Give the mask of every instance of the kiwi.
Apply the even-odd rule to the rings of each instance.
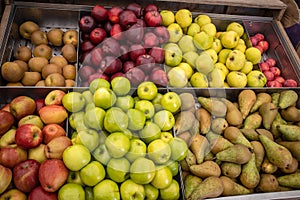
[[[67,44],[63,46],[61,51],[63,56],[68,62],[73,63],[77,61],[77,53],[75,48],[74,45],[70,44]]]
[[[42,78],[45,79],[46,79],[47,76],[53,73],[57,73],[62,74],[62,68],[55,64],[48,64],[44,66],[42,70]]]
[[[25,72],[29,70],[29,68],[28,63],[25,62],[21,60],[14,60],[13,62],[17,63],[23,70]]]
[[[45,81],[45,85],[48,86],[52,86],[61,87],[65,86],[65,78],[61,75],[63,74],[57,73],[51,73],[53,74],[49,74],[46,78]]]
[[[62,46],[63,42],[63,36],[64,32],[60,29],[58,28],[54,28],[50,30],[47,34],[48,41],[53,45],[56,46]]]
[[[24,71],[23,70],[17,63],[13,62],[6,62],[2,65],[1,69],[1,73],[3,78],[7,81],[13,83],[18,82],[22,79],[24,75]]]
[[[55,64],[61,67],[62,68],[69,63],[68,62],[63,56],[55,55],[57,56],[53,56],[50,60],[49,63]]]
[[[33,50],[33,55],[36,57],[45,57],[46,59],[50,59],[52,55],[52,48],[49,46],[45,44],[41,44],[37,46],[35,46],[35,48]]]
[[[32,53],[30,48],[26,46],[20,46],[15,50],[14,55],[15,59],[25,61],[23,62],[28,62],[31,57],[32,57]]]
[[[70,79],[66,79],[65,82],[65,86],[68,87],[74,87],[76,85],[75,81]]]
[[[67,79],[75,80],[76,76],[76,67],[74,65],[68,64],[69,65],[65,65],[62,69],[62,73],[66,80]]]
[[[29,67],[31,71],[37,72],[41,72],[44,66],[48,64],[48,62],[47,58],[43,57],[35,57],[31,58],[28,62]]]
[[[31,72],[25,72],[21,82],[23,82],[21,83],[25,86],[32,86],[36,85],[37,82],[41,80],[41,74],[38,72],[33,72],[29,71]]]

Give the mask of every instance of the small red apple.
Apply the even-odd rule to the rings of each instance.
[[[268,63],[266,62],[262,62],[258,64],[260,65],[259,66],[262,72],[267,71],[269,71],[270,67]]]
[[[281,72],[281,70],[277,67],[270,67],[270,71],[274,74],[275,78],[277,76],[280,76]]]
[[[41,186],[38,186],[36,187],[29,193],[28,200],[57,200],[58,198],[57,193],[55,192],[47,192],[44,190],[43,190]]]
[[[150,3],[146,5],[143,10],[144,14],[144,15],[149,11],[158,11],[158,6],[154,4]]]
[[[108,17],[108,11],[104,6],[100,5],[96,5],[92,8],[91,12],[91,16],[98,22],[102,22],[105,21]]]
[[[166,72],[162,69],[156,69],[155,71],[154,69],[150,75],[149,79],[154,83],[159,86],[166,87],[168,83],[168,80]]]
[[[157,35],[151,32],[147,32],[147,34],[146,32],[143,39],[144,43],[144,46],[146,49],[151,48],[155,46],[158,46],[159,44],[159,40],[157,36],[155,36]]]
[[[98,47],[95,47],[91,52],[91,57],[92,63],[94,67],[97,67],[101,64],[99,63],[103,60],[103,56],[104,57],[102,48]]]
[[[284,84],[285,80],[282,76],[277,76],[277,78],[276,76],[274,80],[282,84]]]
[[[159,40],[160,45],[161,44],[164,44],[168,42],[169,40],[170,35],[168,29],[166,27],[162,26],[158,26],[154,28],[154,32],[157,36]]]
[[[91,16],[87,15],[82,17],[81,18],[79,22],[79,26],[80,30],[84,33],[88,33],[92,31],[96,26],[96,23],[93,17]]]
[[[269,71],[263,71],[264,74],[267,80],[267,81],[271,81],[274,80],[275,76],[274,76],[273,72]]]
[[[125,10],[130,10],[134,12],[138,19],[139,18],[142,16],[142,8],[140,4],[136,3],[129,3],[125,8]]]
[[[96,70],[92,67],[88,65],[83,65],[85,66],[80,67],[79,72],[78,71],[80,79],[83,81],[89,80],[88,79],[88,77],[93,74],[94,74]]]
[[[102,28],[96,27],[98,28],[93,29],[90,33],[90,41],[94,44],[96,45],[101,43],[106,37],[107,36],[106,31]]]
[[[119,23],[122,27],[122,28],[126,30],[130,27],[137,22],[137,18],[134,12],[130,10],[123,10],[119,15]]]
[[[92,50],[95,46],[91,41],[92,40],[86,40],[82,42],[80,46],[81,50],[81,51],[86,52],[88,52]]]
[[[163,63],[164,61],[164,52],[163,48],[159,47],[154,47],[150,49],[148,53],[150,55],[153,57],[156,63]]]
[[[264,40],[265,38],[263,34],[261,33],[257,33],[253,36],[257,38],[258,42]]]
[[[132,61],[135,61],[137,57],[146,53],[146,51],[144,47],[140,44],[134,44],[130,46],[129,51],[130,53],[129,54]]]
[[[115,24],[119,23],[119,16],[120,14],[123,10],[124,9],[118,6],[113,6],[112,8],[108,10],[108,17],[109,21],[110,21]]]
[[[268,58],[264,61],[269,64],[270,67],[274,67],[276,64],[276,60],[273,58]]]
[[[256,46],[258,42],[258,39],[256,37],[252,36],[250,37],[250,41],[252,45],[252,46]]]
[[[125,73],[131,69],[135,67],[135,62],[131,60],[127,60],[129,61],[125,61],[123,64],[122,72],[123,71]]]
[[[258,45],[254,46],[256,48],[261,52],[262,55],[263,53],[264,52],[262,47]]]
[[[152,27],[156,27],[161,25],[162,23],[162,17],[159,12],[160,11],[149,11],[145,13],[144,19],[147,25],[147,26]]]
[[[291,79],[286,79],[283,85],[285,87],[297,87],[297,82],[295,80]]]
[[[123,40],[124,38],[124,36],[122,28],[120,24],[114,24],[111,29],[110,32],[111,37],[115,38],[117,40]]]
[[[266,85],[269,87],[282,87],[282,84],[277,81],[273,80],[271,81],[267,81]]]
[[[43,140],[43,136],[42,131],[37,125],[31,124],[24,124],[17,128],[15,137],[15,141],[17,145],[23,148],[28,149],[36,147],[41,144]]]
[[[256,44],[259,46],[261,46],[264,52],[268,50],[269,46],[269,43],[265,40],[261,40],[263,41],[260,41]]]

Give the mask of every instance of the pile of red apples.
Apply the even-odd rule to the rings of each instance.
[[[65,93],[60,90],[53,90],[47,94],[45,98],[34,99],[28,96],[18,96],[13,98],[12,101],[1,107],[0,112],[0,175],[1,179],[0,190],[0,199],[18,199],[22,200],[47,199],[57,199],[57,190],[64,184],[67,179],[69,171],[63,163],[62,156],[64,149],[73,144],[67,136],[66,132],[64,128],[68,114],[61,101]]]
[[[130,80],[133,86],[137,86],[140,83],[146,80],[150,80],[159,86],[166,86],[168,81],[166,73],[163,67],[164,57],[164,52],[161,46],[169,40],[169,33],[165,26],[161,26],[162,19],[157,6],[153,4],[149,4],[144,7],[136,3],[131,3],[124,7],[116,6],[109,8],[99,5],[95,5],[90,12],[82,16],[79,22],[80,32],[80,61],[79,78],[80,86],[88,86],[89,83],[96,78],[103,78],[109,81],[118,76],[124,76]]]

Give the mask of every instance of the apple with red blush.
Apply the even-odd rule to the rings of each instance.
[[[158,11],[158,6],[154,4],[150,3],[146,5],[143,10],[143,12],[144,16],[147,12],[152,11]]]
[[[153,70],[152,71],[149,77],[150,81],[152,81],[154,83],[159,86],[166,87],[168,83],[168,79],[167,74],[164,70],[159,67]]]
[[[106,31],[102,28],[96,27],[98,28],[93,29],[90,33],[90,40],[92,43],[96,45],[101,43],[107,36],[107,35]]]
[[[111,37],[115,38],[117,40],[123,40],[124,38],[124,36],[122,28],[120,24],[113,24],[111,28],[110,33]]]
[[[156,63],[163,63],[164,61],[164,52],[163,48],[157,46],[152,48],[151,48],[148,53],[149,55],[153,57]]]
[[[40,185],[36,187],[29,193],[28,200],[56,200],[58,199],[57,192],[46,192],[45,189],[44,191]]]
[[[257,33],[253,36],[257,38],[258,42],[261,41],[263,41],[265,38],[263,34],[261,33]]]
[[[276,60],[273,58],[268,58],[264,61],[269,64],[270,67],[274,67],[276,64]]]
[[[277,76],[280,76],[281,72],[281,70],[277,67],[270,67],[270,71],[274,74],[275,78]]]
[[[91,12],[91,16],[98,22],[103,22],[107,20],[108,16],[108,11],[104,6],[100,5],[96,5],[92,8]]]
[[[256,37],[252,36],[250,37],[250,41],[252,45],[252,46],[256,46],[258,42],[258,39]]]
[[[52,140],[57,137],[64,136],[66,136],[66,132],[64,128],[61,126],[57,124],[48,124],[44,126],[42,130],[43,138],[43,143],[47,144]]]
[[[160,11],[156,11],[155,10],[151,11],[147,11],[144,16],[144,19],[147,25],[147,26],[152,27],[156,27],[161,25],[162,23],[162,17],[159,12]]]
[[[108,10],[108,17],[109,21],[115,24],[119,23],[119,16],[120,14],[123,10],[124,9],[118,6],[114,6]]]
[[[19,163],[25,160],[27,160],[27,150],[24,149],[16,145],[12,147],[4,147],[0,148],[0,164],[6,167],[11,168],[12,168]]]
[[[86,33],[82,32],[81,35],[81,40],[83,41],[91,39],[90,38],[90,33]]]
[[[282,84],[283,85],[285,81],[285,79],[281,76],[277,76],[273,79],[276,81]]]
[[[62,159],[62,157],[64,150],[68,147],[72,145],[71,139],[65,135],[63,136],[61,136],[53,138],[46,146],[44,150],[45,150],[44,152],[47,158],[50,159]]]
[[[267,81],[266,85],[269,87],[282,87],[282,84],[275,80],[271,80],[273,81]]]
[[[268,41],[264,40],[260,41],[256,44],[259,46],[261,46],[264,52],[268,50],[269,46],[269,45]]]
[[[271,81],[274,80],[275,76],[273,72],[269,71],[263,71],[264,74],[267,80],[267,81]]]
[[[125,73],[125,77],[129,79],[132,85],[133,86],[137,86],[142,82],[145,80],[145,73],[140,69],[136,67],[135,67],[131,69]]]
[[[155,61],[153,57],[147,54],[143,54],[143,55],[138,56],[135,61],[135,66],[138,67],[143,70],[146,75],[150,74],[150,73],[154,67],[155,63]]]
[[[91,40],[86,40],[82,42],[81,43],[80,47],[82,52],[90,52],[95,46],[94,42],[93,44]]]
[[[263,53],[264,52],[262,47],[258,45],[254,46],[256,48],[259,50],[262,55]]]
[[[33,148],[38,146],[42,143],[43,139],[43,136],[42,131],[37,125],[31,124],[23,124],[16,129],[15,137],[15,141],[17,145],[25,149],[28,149]]]
[[[147,49],[151,48],[155,46],[158,46],[159,44],[159,40],[157,36],[152,32],[149,32],[145,33],[143,40],[144,46]]]
[[[260,63],[259,64],[260,69],[263,73],[265,71],[269,71],[270,67],[268,63],[266,62],[262,62]]]
[[[83,15],[80,19],[79,24],[79,29],[84,33],[88,33],[92,31],[96,26],[96,24],[95,20],[92,16],[86,15],[84,17]]]
[[[286,79],[283,84],[284,87],[297,87],[298,84],[297,83],[294,79]]]
[[[0,110],[0,136],[4,134],[14,125],[15,121],[15,119],[13,115],[9,112],[4,110]]]
[[[1,110],[5,111],[10,112],[10,105],[11,104],[7,103],[3,106],[2,106],[0,110]]]
[[[137,17],[133,11],[129,10],[123,10],[119,15],[119,23],[122,27],[122,28],[126,30],[130,27],[137,22]]]
[[[10,103],[10,113],[18,120],[28,115],[29,115],[33,114],[36,110],[36,104],[34,99],[28,96],[26,96],[20,95],[22,96],[18,96],[12,99]]]

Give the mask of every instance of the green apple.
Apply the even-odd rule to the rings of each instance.
[[[247,86],[252,87],[264,87],[267,81],[267,80],[265,76],[261,71],[258,70],[254,70],[252,71],[247,74]]]
[[[246,44],[245,46],[244,40],[240,38],[239,41],[239,42],[235,48],[232,49],[235,50],[240,50],[241,52],[245,53],[245,51],[247,48]],[[241,42],[242,40],[243,42]]]
[[[169,32],[169,42],[174,43],[178,42],[183,35],[183,31],[179,24],[175,23],[171,23],[167,28]]]
[[[162,10],[161,9],[160,14],[162,18],[162,25],[166,27],[175,22],[175,16],[173,12],[169,10]]]
[[[242,37],[244,33],[244,27],[240,24],[236,22],[232,22],[226,27],[226,31],[234,31],[240,36],[238,37]]]
[[[116,182],[113,181],[109,179],[105,179],[103,180],[95,186],[93,187],[94,199],[97,200],[105,200],[109,199],[120,200],[120,193],[119,188]]]
[[[165,45],[164,48],[165,64],[171,67],[173,67],[179,64],[182,60],[182,51],[178,45],[179,44],[173,43],[169,43]]]
[[[92,161],[89,163],[84,167],[80,170],[80,175],[81,179],[85,185],[90,186],[94,186],[104,179],[106,174],[104,166],[99,162],[97,161]]]
[[[249,61],[246,60],[244,64],[244,65],[240,71],[246,74],[246,75],[253,70],[253,63]]]
[[[96,107],[93,101],[88,103],[87,103],[84,110],[87,111],[90,109],[94,109]]]
[[[165,165],[171,170],[173,178],[175,176],[179,173],[179,162],[173,160],[169,160]]]
[[[162,200],[174,200],[179,199],[180,195],[180,187],[178,182],[174,179],[173,179],[171,184],[167,187],[163,189],[158,190],[160,191],[160,196]]]
[[[146,199],[150,200],[154,200],[158,199],[159,195],[159,190],[152,185],[150,184],[146,184],[144,185],[145,195]]]
[[[155,114],[153,119],[155,124],[156,124],[160,127],[161,131],[168,131],[172,129],[175,123],[175,119],[173,115],[170,111],[166,110],[162,110],[160,111],[159,111]]]
[[[112,158],[107,149],[105,144],[103,143],[101,144],[99,144],[96,148],[92,153],[92,154],[94,158],[94,159],[98,161],[104,165],[108,165],[107,164],[111,158]]]
[[[108,163],[106,169],[107,174],[110,179],[118,183],[124,182],[125,180],[129,178],[129,175],[130,163],[126,158],[122,157],[123,158],[112,158]]]
[[[200,32],[200,28],[199,24],[198,24],[194,22],[192,23],[191,23],[187,30],[187,33],[185,34],[192,36],[193,37],[196,33]]]
[[[178,44],[183,53],[190,51],[197,51],[196,47],[195,46],[193,41],[193,37],[189,35],[184,35],[178,42]]]
[[[100,87],[95,91],[93,96],[93,100],[96,106],[104,109],[108,109],[112,107],[115,103],[117,98],[115,94],[111,89],[104,87]]]
[[[89,149],[83,145],[79,144],[73,144],[65,149],[63,153],[63,161],[67,168],[72,171],[78,171],[81,169],[90,162],[91,158],[91,155]]]
[[[236,47],[238,43],[240,38],[238,34],[234,31],[227,31],[223,33],[222,32],[221,40],[222,46],[225,48],[230,49]]]
[[[186,72],[182,68],[178,67],[173,67],[167,72],[167,76],[169,81],[169,85],[172,87],[182,88],[186,86],[188,82],[188,80]]]
[[[161,132],[161,137],[159,138],[165,142],[169,143],[173,138],[173,136],[171,132],[167,132],[163,131],[165,132]]]
[[[107,149],[110,155],[114,158],[120,158],[124,156],[128,151],[130,147],[130,141],[129,139],[124,133],[120,132],[114,132],[107,136],[105,143]]]
[[[227,67],[225,66],[226,65],[220,62],[217,62],[215,65],[215,67],[221,71],[222,73],[222,80],[225,80],[227,75],[228,75],[229,71]]]
[[[175,161],[179,161],[183,160],[186,156],[187,155],[188,147],[186,143],[183,139],[176,137],[174,137],[169,143],[170,149],[171,147],[171,159]]]
[[[93,93],[98,89],[101,87],[109,88],[111,87],[110,83],[106,80],[101,78],[97,78],[93,80],[89,85],[89,89],[91,92],[92,93]]]
[[[165,165],[158,165],[157,167],[156,165],[155,175],[152,181],[151,182],[152,185],[158,189],[162,189],[166,188],[171,185],[173,179],[171,170]]]
[[[193,21],[192,17],[192,13],[187,9],[179,9],[175,14],[175,21],[179,24],[181,28],[185,28],[189,26],[192,22]]]
[[[125,112],[127,112],[128,109],[133,108],[135,103],[133,97],[131,95],[127,95],[125,96],[119,96],[116,101],[116,104],[115,105],[120,108]]]
[[[218,55],[218,62],[225,64],[228,56],[229,54],[232,50],[230,49],[224,49],[220,50],[220,51]]]
[[[170,111],[171,113],[175,113],[180,110],[181,104],[181,100],[178,94],[174,92],[168,91],[170,92],[165,93],[162,98],[161,100],[161,104],[164,108],[166,110]]]
[[[258,64],[262,58],[260,50],[254,47],[250,47],[246,49],[245,54],[247,60],[253,63],[253,65]]]
[[[200,54],[195,61],[195,64],[197,71],[202,73],[206,75],[213,70],[215,66],[214,67],[214,63],[210,55],[205,52],[204,52],[200,53]]]
[[[225,77],[223,73],[220,69],[215,67],[207,76],[209,81],[209,87],[215,87],[215,88],[219,87],[223,87],[224,85],[224,83]]]
[[[86,90],[82,92],[81,92],[83,96],[85,99],[86,104],[93,103],[93,94],[89,89],[87,90]]]
[[[99,142],[99,137],[98,132],[92,129],[89,129],[85,130],[81,130],[77,132],[77,135],[75,140],[77,144],[81,144],[88,148],[90,152],[91,151],[92,151],[98,146]]]
[[[212,59],[214,64],[217,63],[218,59],[218,55],[216,51],[214,49],[210,48],[210,49],[205,50],[205,54],[206,52],[209,56],[210,54],[211,59]]]
[[[128,109],[127,113],[128,119],[128,129],[133,131],[137,131],[142,129],[144,126],[146,121],[146,117],[144,113],[144,112],[141,111],[137,109],[133,108],[129,109]]]
[[[154,106],[151,101],[147,100],[140,100],[135,103],[134,108],[143,112],[146,117],[146,119],[150,119],[154,116],[155,110]]]
[[[131,164],[130,169],[130,177],[135,183],[140,184],[146,184],[150,183],[153,179],[155,175],[155,165],[153,161],[147,158],[143,157],[139,157]]]
[[[118,96],[122,96],[127,95],[130,91],[131,87],[131,83],[130,82],[127,78],[122,76],[120,76],[113,78],[113,80],[111,82],[111,87],[114,93]]]
[[[227,76],[226,80],[227,80],[228,85],[231,87],[236,87],[241,88],[246,86],[247,84],[247,78],[246,74],[243,73],[238,71],[231,71]]]
[[[158,90],[156,85],[152,82],[150,81],[145,81],[138,85],[137,91],[137,95],[139,99],[150,100],[154,99],[157,94]]]
[[[223,48],[221,43],[220,39],[214,37],[213,42],[211,48],[212,49],[216,51],[216,53],[219,53],[222,49]]]
[[[82,186],[78,184],[74,183],[65,183],[58,191],[58,199],[63,200],[77,199],[78,200],[85,200],[85,192]]]
[[[141,200],[145,199],[145,191],[143,185],[135,183],[135,182],[129,179],[128,179],[121,184],[120,189],[121,198],[124,200],[130,200],[134,199],[137,200]]]
[[[208,86],[208,80],[205,74],[198,72],[196,72],[191,76],[190,81],[191,85],[194,87],[203,88],[207,88]]]
[[[195,46],[200,50],[205,50],[211,48],[213,41],[213,37],[207,34],[206,32],[202,31],[198,33],[193,36]]]
[[[187,79],[191,79],[190,78],[194,72],[193,67],[192,69],[191,65],[185,62],[182,62],[178,65],[176,66],[184,70],[187,77]]]
[[[89,129],[88,128],[85,124],[84,121],[84,116],[85,112],[83,111],[78,111],[80,112],[71,113],[71,114],[68,119],[69,125],[70,123],[71,128],[77,131]]]
[[[206,24],[211,23],[211,19],[210,16],[209,16],[205,14],[199,14],[194,20],[194,22],[198,24],[200,27]]]
[[[78,184],[84,186],[84,184],[80,176],[80,171],[69,171],[68,177],[66,182],[69,183],[73,183]]]
[[[148,156],[154,163],[158,164],[162,164],[167,162],[171,157],[171,150],[170,145],[166,142],[165,142],[161,139],[157,139],[155,140],[154,140],[148,144],[147,149]]]
[[[106,114],[105,110],[99,107],[96,107],[89,109],[85,111],[84,117],[83,119],[86,126],[93,129],[98,130],[102,130],[104,126],[104,119]]]
[[[145,157],[146,155],[147,147],[145,143],[140,139],[136,138],[134,138],[130,140],[130,148],[125,156],[131,164],[134,160],[135,160],[140,157]]]
[[[238,50],[234,50],[229,53],[227,58],[226,61],[226,67],[231,71],[237,71],[242,69],[245,63],[246,59],[245,54],[242,52]]]
[[[201,31],[203,31],[208,34],[208,35],[213,37],[215,36],[217,32],[217,29],[215,25],[216,24],[210,23],[206,24],[201,26]]]
[[[155,123],[151,122],[148,123],[147,122],[143,129],[139,131],[139,136],[143,142],[144,141],[147,145],[148,144],[152,141],[156,139],[159,139],[161,135],[161,130],[159,126]]]
[[[182,62],[186,62],[187,63],[193,68],[195,68],[195,61],[198,57],[199,56],[197,52],[191,51],[184,53],[183,56]]]
[[[121,109],[117,107],[112,107],[106,111],[106,114],[104,120],[104,127],[107,131],[112,133],[113,132],[122,131],[126,129],[127,129],[129,121],[127,114]]]
[[[70,112],[77,112],[83,109],[86,103],[85,100],[84,96],[81,93],[73,91],[74,92],[69,92],[64,95],[62,99],[62,103],[65,108]]]
[[[163,107],[161,105],[161,99],[163,95],[161,93],[157,93],[157,94],[153,100],[151,101],[154,106],[155,110],[155,112],[157,112],[163,109]]]

